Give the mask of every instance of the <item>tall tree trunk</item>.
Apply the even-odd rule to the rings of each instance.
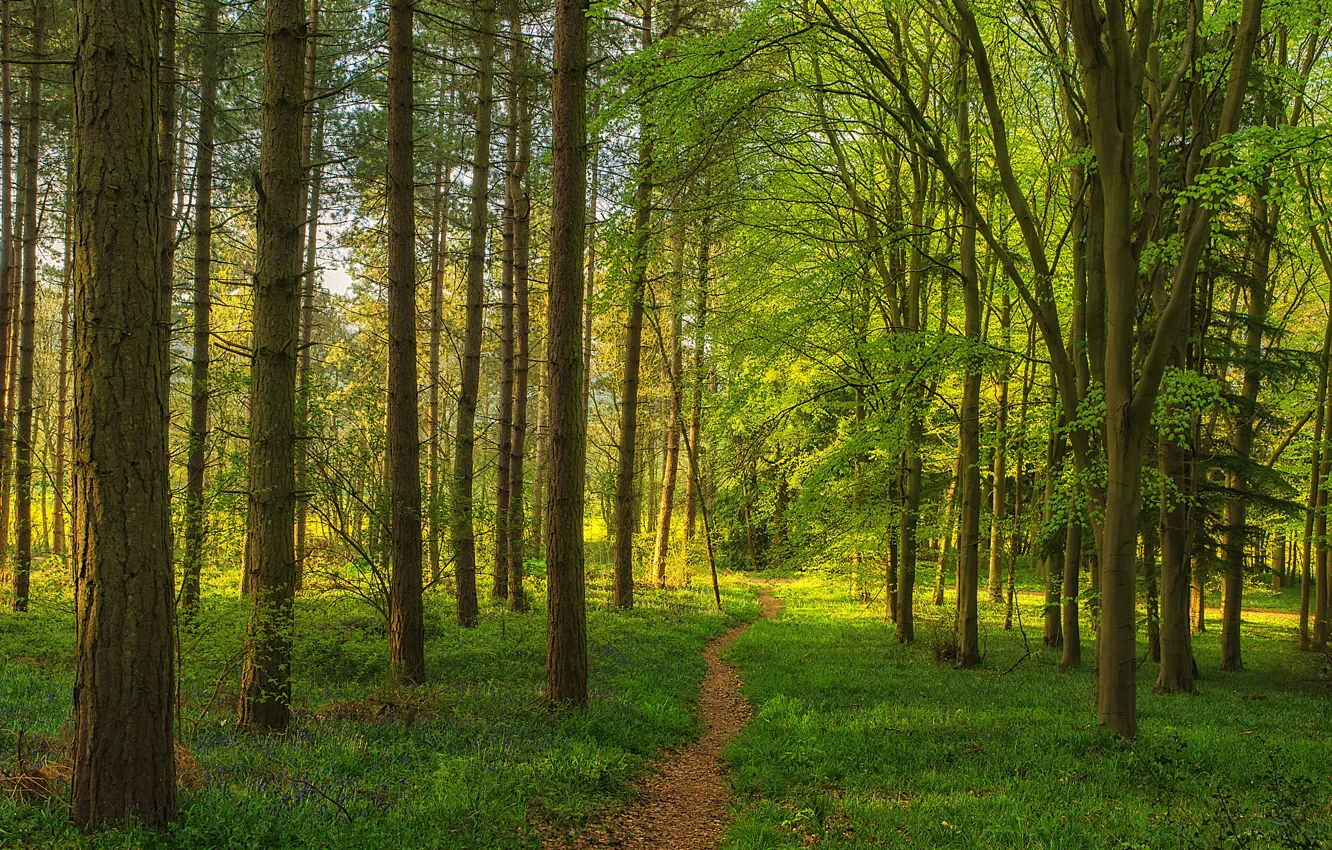
[[[77,0],[73,176],[74,304],[74,477],[77,649],[71,806],[74,825],[89,829],[134,821],[160,829],[175,818],[173,581],[171,552],[168,431],[170,355],[159,271],[161,226],[157,156],[157,4],[148,0]]]
[[[1267,292],[1271,249],[1279,214],[1279,205],[1269,205],[1264,195],[1267,186],[1259,185],[1252,199],[1253,212],[1251,237],[1252,263],[1247,283],[1248,297],[1247,328],[1244,351],[1245,367],[1239,403],[1233,425],[1233,450],[1236,456],[1247,461],[1251,455],[1257,402],[1262,374],[1260,360],[1262,356],[1263,328],[1267,321],[1268,303]],[[1245,550],[1247,541],[1247,502],[1245,496],[1231,496],[1225,507],[1226,532],[1225,541],[1226,571],[1222,623],[1220,670],[1237,671],[1243,668],[1240,639]],[[1243,490],[1250,484],[1241,472],[1232,471],[1227,474],[1227,489],[1233,494]]]
[[[534,432],[534,471],[532,516],[530,540],[534,558],[542,559],[544,554],[544,533],[543,522],[545,514],[544,501],[547,489],[548,473],[549,442],[548,438],[549,416],[547,384],[549,373],[549,365],[542,365],[538,357],[538,369],[536,406],[537,410]],[[583,420],[586,421],[586,408]]]
[[[392,0],[389,11],[389,39],[387,157],[388,289],[388,376],[387,431],[391,497],[391,573],[389,633],[391,673],[396,682],[420,685],[425,679],[424,642],[422,603],[422,541],[416,321],[415,215],[413,156],[413,0]]]
[[[306,190],[302,197],[302,216],[305,228],[305,267],[302,280],[300,329],[300,353],[298,361],[298,446],[296,458],[296,475],[297,507],[295,536],[298,591],[303,586],[307,554],[306,534],[309,497],[307,490],[307,469],[310,411],[310,393],[314,306],[317,278],[318,231],[322,182],[322,166],[315,163],[321,156],[324,110],[317,100],[317,75],[319,12],[318,0],[310,0],[305,62],[305,105],[302,124],[302,161]]]
[[[552,86],[552,166],[551,245],[548,306],[549,480],[546,549],[548,600],[546,667],[546,699],[552,705],[586,705],[588,686],[583,530],[586,441],[586,417],[581,398],[583,359],[581,329],[583,284],[582,269],[586,195],[586,97],[588,0],[556,0]]]
[[[492,599],[507,600],[509,583],[509,551],[510,475],[513,432],[514,378],[514,276],[516,225],[516,204],[522,191],[521,178],[517,170],[517,154],[519,127],[517,112],[522,82],[514,71],[515,59],[522,37],[520,15],[511,13],[509,25],[510,68],[507,117],[504,206],[502,224],[501,323],[500,334],[501,371],[500,375],[496,473],[495,543]]]
[[[17,412],[17,432],[15,446],[15,532],[14,611],[26,611],[28,606],[29,580],[32,557],[32,505],[33,419],[34,407],[33,400],[38,231],[38,162],[40,142],[40,111],[42,84],[41,64],[34,64],[29,69],[29,94],[25,119],[25,138],[22,152],[26,202],[23,223],[23,255]],[[45,6],[43,0],[33,3],[32,49],[39,57],[43,51]]]
[[[1003,602],[1003,531],[1007,492],[1006,445],[1008,420],[1009,368],[1006,362],[1001,368],[998,386],[998,398],[994,460],[993,465],[993,492],[988,588],[991,602]],[[1006,349],[1010,342],[1011,306],[1009,294],[1006,289],[1002,297],[999,320],[1003,336],[1003,344]]]
[[[473,520],[474,448],[483,318],[486,240],[488,220],[493,71],[495,40],[495,0],[483,0],[476,8],[476,25],[479,41],[479,63],[477,105],[471,188],[471,217],[466,278],[466,326],[463,346],[454,456],[452,531],[457,587],[457,619],[460,627],[476,626],[478,614],[476,591],[476,556]]]
[[[198,607],[200,593],[200,577],[205,554],[206,514],[205,488],[208,433],[211,314],[211,263],[213,175],[215,152],[214,132],[218,81],[218,38],[219,4],[217,0],[203,0],[199,32],[202,45],[200,73],[201,94],[195,165],[193,332],[191,399],[185,509],[185,543],[180,608],[187,615]]]
[[[1328,372],[1332,365],[1332,310],[1326,322],[1319,364],[1315,422],[1312,442],[1313,446],[1310,467],[1310,484],[1306,506],[1301,565],[1301,596],[1299,622],[1300,646],[1302,650],[1308,650],[1311,644],[1309,622],[1311,593],[1313,589],[1313,580],[1311,566],[1315,518],[1321,489],[1322,454],[1325,441],[1325,407],[1324,403],[1328,388]],[[1316,244],[1320,249],[1320,256],[1325,253],[1321,241],[1316,239]],[[1332,268],[1332,257],[1325,264]]]
[[[66,493],[66,470],[68,423],[68,361],[70,329],[72,252],[71,217],[67,212],[65,223],[60,318],[56,434],[55,441],[53,542],[52,553],[62,557],[67,554],[66,541],[66,513],[68,509]]]
[[[291,714],[291,659],[294,593],[297,579],[294,545],[295,511],[296,376],[301,286],[302,209],[301,124],[304,106],[303,70],[305,15],[302,0],[266,0],[264,46],[265,65],[254,284],[251,382],[250,467],[246,590],[251,606],[241,684],[239,722],[245,730],[286,730]]]
[[[448,107],[452,94],[453,78],[445,66],[441,68],[440,121],[446,153],[436,162],[432,222],[429,366],[429,442],[430,448],[428,482],[430,498],[429,551],[431,584],[440,581],[440,553],[441,519],[443,503],[440,484],[442,461],[441,441],[442,437],[440,398],[441,364],[440,356],[443,327],[443,276],[448,247],[453,166],[451,161],[454,111]]]
[[[650,256],[653,179],[653,140],[645,100],[642,106],[635,200],[634,242],[629,285],[625,334],[624,376],[621,396],[619,446],[615,493],[614,562],[612,604],[621,608],[633,607],[635,504],[635,469],[637,445],[639,375],[641,362],[641,342],[643,307]],[[653,37],[652,0],[643,0],[640,29],[641,49],[650,49]]]
[[[509,515],[508,519],[509,579],[508,597],[510,609],[518,613],[527,610],[524,582],[524,466],[528,403],[530,314],[529,279],[530,247],[530,196],[527,184],[527,174],[531,158],[531,121],[530,106],[531,86],[528,78],[526,37],[522,27],[521,4],[515,1],[510,12],[515,39],[513,44],[512,71],[519,87],[515,112],[519,129],[517,155],[515,166],[516,196],[514,204],[514,291],[515,333],[513,430],[509,471]]]
[[[960,463],[963,477],[961,503],[958,583],[957,590],[957,664],[961,667],[975,667],[981,661],[978,632],[978,610],[979,522],[981,503],[981,489],[979,464],[979,402],[981,375],[977,367],[970,364],[964,382],[960,429]],[[981,307],[976,261],[976,217],[969,205],[963,209],[959,272],[962,279],[965,311],[965,334],[974,346],[979,344],[981,333]],[[965,187],[971,187],[972,177],[968,84],[969,58],[964,48],[959,48],[955,84],[955,107],[957,111],[958,151],[957,171]]]
[[[170,331],[175,248],[176,244],[176,213],[173,207],[176,185],[177,106],[176,101],[176,42],[177,0],[160,0],[160,8],[159,115],[159,131],[158,166],[160,174],[159,212],[163,219],[159,252],[159,265],[161,280],[166,296],[163,306],[165,320]]]
[[[584,370],[583,379],[583,402],[585,410],[589,407],[593,356],[593,336],[594,298],[596,278],[596,257],[600,168],[601,144],[599,134],[592,144],[591,181],[588,202],[588,220],[586,238],[587,263],[583,321]],[[592,114],[597,115],[600,110],[599,88],[592,107]]]
[[[665,452],[654,554],[654,575],[657,587],[664,587],[666,583],[666,569],[678,468],[682,398],[682,303],[683,281],[684,227],[682,219],[676,226],[670,303],[671,319],[669,350],[664,357],[667,383],[671,394],[665,432]]]
[[[701,469],[700,456],[702,449],[701,435],[703,394],[705,379],[704,362],[711,233],[709,219],[705,217],[700,230],[699,284],[696,299],[693,341],[693,358],[691,374],[691,403],[689,431],[685,449],[690,456],[690,464]],[[700,476],[691,473],[687,478],[686,499],[682,547],[687,559],[691,541],[695,533],[696,519],[702,498]]]

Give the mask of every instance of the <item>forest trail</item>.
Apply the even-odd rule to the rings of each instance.
[[[577,850],[581,848],[613,847],[637,850],[710,850],[717,847],[727,825],[730,796],[721,759],[725,747],[735,739],[752,716],[752,708],[743,696],[741,680],[736,669],[720,660],[726,649],[753,624],[745,623],[733,627],[711,642],[702,654],[706,662],[706,673],[700,689],[698,712],[704,730],[698,739],[684,748],[666,753],[652,773],[639,782],[632,804],[605,817],[574,837],[549,837],[543,844],[543,850]],[[763,618],[772,620],[781,610],[781,601],[771,595],[769,587],[761,587],[758,596]]]

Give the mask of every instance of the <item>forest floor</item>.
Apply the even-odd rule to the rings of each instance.
[[[735,668],[723,661],[722,656],[752,625],[747,623],[732,627],[709,643],[703,654],[707,667],[700,689],[696,714],[702,731],[698,739],[684,747],[667,752],[636,785],[634,801],[625,808],[603,814],[585,830],[575,830],[574,837],[556,836],[545,842],[545,850],[575,850],[598,847],[619,847],[634,850],[715,850],[730,822],[730,792],[721,755],[752,717],[752,708],[742,695],[742,684]],[[781,610],[781,601],[772,595],[769,586],[758,589],[758,600],[764,619],[773,620]]]
[[[1139,671],[1140,736],[1127,743],[1095,729],[1090,669],[1058,671],[1058,654],[1040,647],[1040,595],[1017,597],[1024,630],[1002,630],[1003,606],[981,601],[982,668],[963,672],[935,659],[951,634],[952,591],[941,607],[918,594],[916,644],[897,645],[879,602],[854,601],[844,581],[806,575],[780,583],[781,617],[761,619],[756,587],[777,577],[722,573],[723,615],[716,612],[707,586],[664,591],[642,588],[631,612],[610,610],[608,569],[595,564],[588,575],[591,702],[586,711],[548,713],[543,706],[544,604],[540,569],[533,575],[533,613],[518,616],[486,603],[479,627],[460,631],[448,596],[431,593],[426,608],[428,687],[403,691],[389,687],[382,615],[354,598],[307,595],[297,605],[294,726],[285,736],[249,736],[235,730],[234,713],[246,611],[233,597],[234,576],[219,576],[199,617],[181,632],[181,816],[164,836],[131,829],[86,836],[71,828],[65,799],[74,634],[70,604],[55,589],[55,568],[38,573],[30,615],[0,615],[0,776],[46,771],[54,794],[0,794],[0,847],[177,850],[212,848],[538,850],[551,836],[593,836],[602,822],[619,846],[737,850],[893,847],[1167,848],[1332,847],[1332,687],[1328,659],[1296,651],[1296,621],[1287,613],[1244,612],[1244,671],[1222,675],[1215,627],[1195,639],[1201,677],[1196,698],[1152,694],[1156,666],[1144,661]],[[683,802],[696,843],[659,831],[666,807]],[[1245,598],[1260,608],[1288,612],[1298,588],[1276,594],[1254,587]],[[689,785],[704,786],[693,803],[674,794]],[[686,753],[702,759],[672,779]]]

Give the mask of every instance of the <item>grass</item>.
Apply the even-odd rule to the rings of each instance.
[[[739,665],[757,715],[728,753],[739,816],[724,846],[736,850],[817,846],[826,848],[903,847],[1157,848],[1332,847],[1332,727],[1327,688],[1314,659],[1295,652],[1295,622],[1288,614],[1245,614],[1244,672],[1219,674],[1216,629],[1197,638],[1196,651],[1202,676],[1197,697],[1153,695],[1156,666],[1145,662],[1139,672],[1140,737],[1128,743],[1095,729],[1091,670],[1058,672],[1058,656],[1040,649],[1040,600],[1021,596],[1022,616],[1034,655],[1003,674],[1025,651],[1020,633],[1002,631],[1002,607],[981,601],[985,669],[961,671],[935,663],[933,644],[951,631],[951,597],[944,609],[918,603],[918,644],[901,647],[879,615],[881,603],[866,606],[850,601],[845,585],[805,577],[778,588],[786,606],[778,621],[760,621],[733,646],[729,657]]]
[[[441,594],[430,595],[426,608],[428,688],[394,692],[387,683],[387,644],[382,617],[361,603],[327,598],[304,598],[298,603],[295,675],[296,721],[287,735],[254,738],[233,727],[245,609],[226,592],[235,577],[220,578],[196,624],[181,630],[181,736],[197,763],[185,779],[179,820],[162,837],[131,829],[86,836],[72,828],[64,800],[20,803],[0,795],[0,847],[67,848],[536,848],[541,831],[576,823],[623,794],[650,758],[696,733],[692,708],[705,666],[698,652],[730,623],[758,616],[753,589],[732,576],[723,585],[725,616],[712,610],[710,586],[670,591],[640,589],[633,612],[610,612],[604,571],[589,576],[589,648],[592,695],[588,711],[549,714],[541,703],[544,674],[544,588],[539,568],[534,579],[534,612],[523,616],[487,608],[475,630],[458,630],[451,601]],[[73,623],[68,600],[59,597],[57,577],[45,575],[30,615],[0,617],[0,654],[11,661],[0,670],[0,767],[14,773],[20,732],[28,765],[67,759],[62,728],[71,714]]]

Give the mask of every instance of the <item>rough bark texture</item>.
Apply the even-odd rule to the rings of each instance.
[[[530,88],[527,67],[527,46],[522,28],[521,5],[515,1],[511,8],[511,28],[516,35],[512,44],[511,71],[519,87],[515,107],[516,120],[519,130],[515,171],[514,230],[514,296],[515,334],[512,442],[509,470],[508,563],[508,600],[511,611],[520,612],[527,610],[524,582],[524,468],[528,402],[530,314],[529,301],[530,223],[530,198],[526,180],[531,158],[531,139]]]
[[[322,166],[315,163],[321,156],[324,110],[317,98],[317,74],[319,14],[318,0],[310,0],[305,60],[305,84],[306,102],[303,114],[301,143],[303,172],[307,188],[302,197],[302,218],[305,224],[305,266],[302,279],[300,330],[297,387],[297,416],[298,438],[295,475],[297,496],[295,543],[298,589],[303,586],[307,552],[306,540],[308,505],[307,465],[310,415],[310,391],[313,345],[313,323],[317,274],[318,231],[322,182]]]
[[[201,95],[195,164],[195,179],[192,377],[185,510],[185,544],[182,568],[181,608],[186,615],[197,608],[200,592],[200,576],[204,560],[206,460],[209,425],[208,415],[209,377],[210,372],[212,212],[215,113],[218,82],[218,32],[219,6],[217,0],[204,0],[199,28],[202,45],[200,86]]]
[[[15,530],[14,611],[26,611],[28,606],[29,579],[32,557],[32,489],[34,426],[33,382],[34,376],[38,230],[38,160],[40,137],[40,109],[42,85],[41,67],[38,63],[29,69],[29,90],[24,121],[23,169],[26,203],[22,225],[22,276],[20,308],[17,420],[15,447]],[[32,47],[39,56],[43,48],[44,1],[33,4]]]
[[[981,376],[978,366],[970,366],[964,382],[960,430],[960,463],[962,475],[958,580],[957,585],[957,664],[961,667],[975,666],[981,661],[978,632],[978,607],[979,525],[981,502],[979,459],[979,400]],[[976,264],[975,215],[967,206],[963,211],[959,270],[962,281],[965,311],[965,335],[974,343],[979,344],[981,332],[981,306]],[[958,173],[966,187],[971,185],[971,163],[967,60],[965,51],[960,49],[955,84],[958,138]]]
[[[422,585],[421,503],[416,330],[416,287],[413,158],[413,0],[392,0],[389,12],[388,116],[387,139],[388,315],[388,377],[387,432],[391,498],[391,559],[389,636],[391,673],[396,682],[420,685],[425,679]]]
[[[588,684],[583,535],[586,419],[581,397],[583,362],[581,331],[583,282],[582,267],[586,195],[586,146],[587,0],[556,0],[552,87],[552,183],[550,280],[548,304],[549,472],[546,531],[548,594],[546,699],[552,705],[582,706],[587,703]]]
[[[302,0],[267,0],[265,8],[263,118],[258,188],[257,245],[254,283],[250,442],[250,485],[245,589],[251,605],[240,694],[240,725],[249,730],[284,730],[290,721],[292,610],[297,574],[294,547],[295,505],[296,376],[301,284],[302,211],[301,122],[304,106],[303,65],[305,18]]]
[[[625,331],[624,370],[620,409],[620,426],[615,494],[612,604],[621,608],[633,607],[634,560],[636,439],[638,423],[638,399],[643,311],[649,260],[653,181],[653,149],[651,132],[646,116],[641,116],[634,227],[635,239],[631,264]],[[644,0],[640,30],[641,45],[644,51],[651,46],[653,29],[651,0]]]
[[[677,225],[670,308],[671,320],[669,346],[665,377],[671,394],[665,434],[665,454],[653,560],[655,581],[658,588],[666,585],[666,567],[678,469],[682,396],[682,306],[684,238],[683,225]],[[700,268],[700,276],[706,276],[707,270]]]
[[[504,203],[502,219],[501,302],[499,338],[501,360],[497,438],[494,566],[491,595],[494,600],[507,600],[509,580],[509,548],[510,474],[513,433],[514,381],[514,273],[517,198],[521,193],[521,182],[517,172],[517,153],[519,126],[517,111],[521,82],[514,73],[514,58],[521,40],[520,20],[510,13],[509,30],[510,69],[507,112]]]
[[[74,494],[78,580],[76,584],[77,650],[72,816],[75,825],[90,828],[136,820],[153,827],[165,826],[177,814],[173,743],[173,595],[168,468],[169,384],[168,334],[161,315],[157,146],[157,5],[149,0],[78,0],[75,19],[78,48],[74,72],[73,236],[74,240]]]
[[[451,536],[454,550],[457,587],[457,619],[460,626],[471,627],[477,623],[478,609],[476,594],[476,553],[473,521],[474,433],[479,382],[485,275],[485,258],[488,215],[491,135],[495,12],[494,0],[483,0],[476,8],[476,25],[479,41],[479,65],[476,120],[471,187],[471,217],[466,275],[466,325],[463,346],[454,453]]]

